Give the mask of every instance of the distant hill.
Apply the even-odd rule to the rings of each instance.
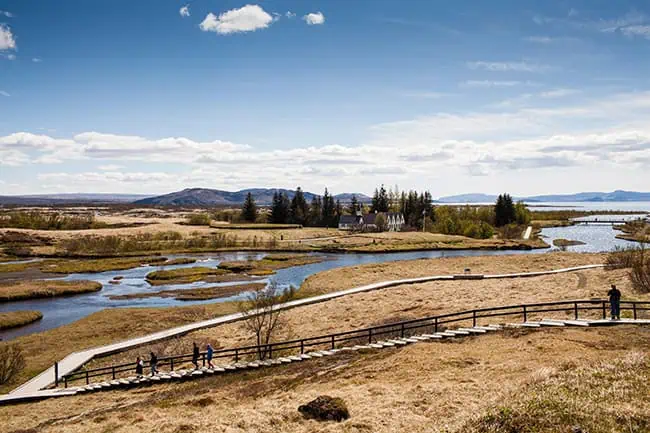
[[[57,205],[81,203],[128,203],[145,198],[150,197],[150,195],[140,194],[82,193],[71,193],[67,194],[40,194],[16,196],[0,196],[0,205],[20,205],[24,206],[35,205]]]
[[[143,205],[174,206],[203,206],[226,205],[240,205],[244,202],[246,195],[250,192],[258,205],[270,205],[272,202],[273,194],[277,191],[285,193],[291,199],[295,194],[295,190],[264,188],[260,188],[246,189],[233,192],[221,190],[201,188],[189,188],[181,191],[171,193],[154,197],[147,198],[135,201],[134,204]],[[333,197],[339,200],[343,203],[349,202],[353,194],[349,193],[343,193]],[[370,198],[362,194],[355,194],[360,201],[369,202]],[[311,201],[316,194],[304,191],[304,194],[307,201]]]
[[[514,197],[515,200],[523,200],[527,202],[623,202],[650,201],[650,192],[640,192],[617,190],[609,193],[603,192],[584,192],[573,194],[543,195],[524,197]],[[443,203],[483,203],[496,201],[497,196],[477,193],[475,194],[466,194],[442,197],[438,200]]]

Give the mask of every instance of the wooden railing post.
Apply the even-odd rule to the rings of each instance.
[[[574,316],[575,320],[578,320],[579,316],[578,307],[578,305],[576,301],[574,304]]]
[[[202,366],[205,367],[206,363],[206,355],[204,352],[202,355]]]
[[[59,377],[58,370],[59,372],[58,366],[58,362],[55,362],[54,365],[55,384],[55,387],[59,388],[58,387],[58,382],[59,384],[58,375]]]
[[[238,350],[236,347],[235,352],[235,362],[237,363],[239,360]]]
[[[405,334],[405,326],[402,322],[401,326],[401,330],[400,332],[401,338],[404,338]]]
[[[637,320],[637,314],[636,303],[633,303],[633,316],[634,320]]]
[[[86,384],[88,385],[89,383],[89,374],[87,369],[85,373]]]
[[[476,310],[473,310],[473,327],[476,327],[477,325],[477,314]]]
[[[335,337],[336,336],[332,335],[331,340],[331,346],[332,350],[335,349]]]
[[[304,354],[304,340],[301,340],[300,344],[301,343],[300,347],[301,351],[301,354]]]
[[[369,329],[368,343],[371,344],[372,344],[372,328]]]
[[[170,360],[170,370],[173,371],[174,371],[174,360],[172,357]]]
[[[68,386],[68,377],[66,376],[64,376],[64,387],[67,388]]]
[[[112,379],[115,380],[116,378],[116,373],[115,368],[113,365],[111,370],[112,372]]]
[[[603,301],[602,304],[602,317],[604,321],[606,318],[606,301]]]
[[[268,352],[269,359],[272,359],[272,347],[274,347],[270,344],[269,343]]]
[[[438,319],[436,316],[434,324],[434,333],[437,333],[438,331]]]
[[[524,322],[527,322],[527,309],[526,305],[523,305],[523,314]]]

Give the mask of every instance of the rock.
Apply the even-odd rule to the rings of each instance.
[[[349,412],[345,403],[341,398],[335,398],[323,395],[318,397],[314,400],[305,405],[299,406],[298,410],[305,418],[311,418],[323,421],[341,421],[350,417]]]

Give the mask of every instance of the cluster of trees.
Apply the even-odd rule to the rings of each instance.
[[[273,196],[269,218],[269,222],[277,224],[299,224],[305,226],[337,227],[340,216],[343,214],[343,208],[341,204],[337,199],[336,201],[326,188],[323,196],[314,196],[310,204],[307,202],[304,193],[299,186],[293,198],[290,200],[286,193],[276,191]],[[253,222],[257,219],[257,207],[251,194],[249,192],[242,208],[242,219],[246,221]]]
[[[530,213],[523,202],[518,202],[515,204],[511,196],[506,193],[498,196],[494,209],[494,225],[497,227],[502,227],[511,224],[517,224],[521,225],[528,224],[531,219]]]
[[[370,210],[372,212],[400,212],[404,217],[406,225],[417,229],[421,229],[423,224],[432,225],[434,217],[432,196],[429,191],[419,192],[413,190],[407,191],[400,191],[397,186],[389,191],[382,184],[381,187],[375,190],[372,199]]]

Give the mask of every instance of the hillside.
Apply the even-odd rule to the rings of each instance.
[[[41,206],[50,205],[60,205],[82,203],[128,203],[149,197],[152,195],[140,194],[82,193],[65,193],[63,194],[44,194],[5,196],[0,196],[0,205],[37,205]]]
[[[240,205],[244,202],[246,195],[250,192],[258,205],[270,205],[272,202],[273,194],[277,191],[287,194],[290,199],[296,194],[294,190],[266,188],[260,188],[246,189],[233,192],[215,189],[199,188],[190,188],[180,191],[135,201],[134,204],[145,205],[172,206],[203,206],[226,205]],[[353,194],[349,193],[335,195],[334,197],[344,203],[349,202]],[[304,192],[305,198],[309,203],[316,194],[309,192]],[[355,194],[359,200],[366,202],[370,201],[370,198],[362,194]]]

